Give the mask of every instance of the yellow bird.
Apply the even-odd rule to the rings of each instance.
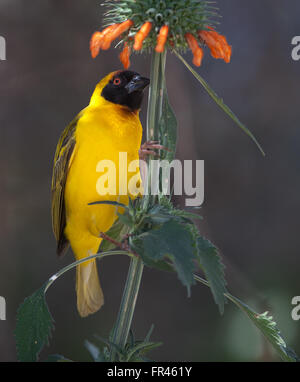
[[[102,200],[114,200],[128,205],[128,196],[119,192],[119,152],[126,153],[128,162],[139,159],[139,152],[142,136],[142,128],[139,117],[139,112],[142,101],[144,88],[149,84],[149,80],[132,71],[117,71],[109,74],[97,84],[88,106],[80,112],[74,120],[66,127],[61,136],[56,149],[51,191],[52,199],[52,221],[53,229],[57,242],[57,252],[59,256],[65,252],[70,244],[77,260],[82,259],[97,252],[102,239],[98,236],[109,229],[117,218],[116,207],[109,205],[89,205],[89,203]],[[76,266],[76,279],[77,307],[80,315],[84,317],[97,311],[104,303],[103,294],[100,284],[95,259]],[[112,161],[116,167],[116,195],[99,195],[97,184],[100,175],[97,169],[98,163],[104,160]]]

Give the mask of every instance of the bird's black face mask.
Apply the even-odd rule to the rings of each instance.
[[[121,71],[116,73],[106,86],[103,89],[101,94],[106,100],[116,104],[126,106],[132,111],[136,111],[140,109],[143,97],[143,91],[145,87],[149,85],[150,80],[133,71]]]

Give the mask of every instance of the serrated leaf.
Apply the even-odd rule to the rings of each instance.
[[[45,344],[48,344],[49,337],[54,326],[53,323],[53,319],[49,311],[45,300],[44,291],[44,286],[24,300],[23,304],[19,308],[17,314],[17,322],[15,331],[17,351],[17,356],[19,361],[28,362],[33,362],[37,360],[38,355]]]
[[[226,293],[226,283],[224,275],[224,266],[221,261],[217,248],[208,240],[202,237],[198,237],[197,241],[197,245],[198,255],[199,264],[205,275],[208,282],[215,301],[219,308],[221,315],[224,311],[224,304],[227,302],[224,294]]]
[[[132,238],[132,247],[142,258],[144,262],[150,261],[155,262],[163,260],[166,257],[171,259],[180,280],[188,289],[188,294],[190,294],[190,287],[194,282],[193,276],[195,253],[194,255],[193,240],[192,235],[186,227],[175,220],[171,220],[154,229],[150,230]]]
[[[236,305],[239,309],[245,313],[265,337],[272,346],[277,352],[281,358],[285,361],[292,362],[296,362],[300,360],[294,350],[287,346],[282,336],[281,335],[276,323],[272,317],[268,316],[267,312],[260,314],[256,313],[253,309],[239,299],[227,292],[225,295],[228,299]],[[195,280],[209,287],[210,287],[209,283],[204,279],[197,275],[194,275]]]
[[[148,257],[144,257],[143,260],[144,264],[149,267],[152,268],[156,269],[161,271],[172,272],[174,271],[174,267],[170,264],[163,260],[153,260]],[[137,247],[132,247],[135,248]]]
[[[210,96],[225,113],[235,122],[240,129],[242,129],[245,134],[249,136],[256,145],[264,157],[265,155],[264,151],[259,143],[253,134],[237,117],[233,112],[224,102],[214,91],[204,79],[192,68],[176,50],[172,50],[177,56],[200,83],[204,88]]]
[[[202,216],[188,211],[176,209],[174,209],[173,214],[175,216],[177,216],[188,219],[197,219],[202,220],[203,218]]]
[[[268,311],[261,314],[256,313],[253,309],[239,299],[228,293],[227,297],[244,312],[261,332],[283,360],[285,361],[292,362],[300,361],[300,360],[296,353],[290,348],[286,344],[278,328],[276,323],[273,319],[273,317],[268,315]]]
[[[172,216],[172,218],[176,217],[188,219],[201,219],[202,221],[203,217],[202,216],[189,211],[184,210],[180,209],[174,207],[170,199],[165,196],[166,195],[160,194],[159,195],[159,203],[158,207],[166,214],[167,213]]]
[[[91,259],[99,258],[101,259],[107,256],[122,254],[126,254],[132,257],[133,255],[123,251],[112,251],[110,252],[102,252],[74,262],[66,266],[54,275],[37,291],[30,296],[26,298],[24,302],[20,306],[17,313],[17,320],[15,332],[18,360],[23,361],[29,361],[33,362],[37,360],[37,357],[44,345],[47,344],[53,327],[53,320],[45,300],[45,294],[48,289],[53,283],[57,279],[66,272],[80,264]]]

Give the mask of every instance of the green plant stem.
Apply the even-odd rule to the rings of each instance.
[[[162,111],[163,95],[163,74],[165,70],[166,56],[166,51],[162,53],[153,52],[151,65],[150,84],[148,104],[147,125],[147,140],[155,140],[159,139],[158,132],[158,125],[161,115]]]
[[[147,120],[147,141],[160,141],[159,130],[159,122],[161,118],[162,114],[163,99],[164,91],[164,76],[166,61],[166,50],[162,53],[153,52],[151,64],[150,83],[148,103]],[[146,210],[149,204],[149,203],[155,199],[155,195],[151,195],[151,169],[148,165],[147,183],[144,188],[145,189],[144,204]],[[150,155],[148,163],[150,163],[151,157]]]
[[[74,262],[66,266],[60,270],[49,279],[44,285],[44,293],[46,293],[49,288],[54,282],[57,279],[66,272],[80,264],[97,258],[101,259],[108,256],[122,255],[126,255],[130,257],[134,257],[134,255],[126,251],[122,250],[115,250],[113,251],[107,251],[95,254]]]
[[[140,285],[144,266],[142,260],[137,257],[133,257],[131,260],[126,282],[119,311],[112,337],[112,343],[122,350],[126,345],[132,321]],[[162,53],[162,54],[154,52],[152,58],[151,66],[150,83],[147,118],[147,141],[159,140],[159,122],[162,113],[163,97],[163,88],[164,84],[163,79],[163,75],[165,70],[166,56],[166,52]],[[145,187],[148,191],[144,197],[144,208],[147,208],[153,196],[150,195],[151,185],[151,172],[149,168],[147,177],[148,179],[148,185]],[[116,361],[117,354],[116,349],[112,348],[110,355],[110,361]]]
[[[132,321],[135,308],[140,285],[144,266],[142,261],[139,257],[135,257],[131,259],[131,260],[126,282],[119,311],[112,337],[112,341],[118,348],[123,349],[126,344],[128,336]],[[112,348],[111,350],[110,359],[112,362],[116,361],[116,350]]]

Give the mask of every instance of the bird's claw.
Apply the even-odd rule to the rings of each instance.
[[[149,140],[142,144],[140,149],[139,152],[139,158],[142,160],[144,160],[148,157],[146,156],[152,155],[156,157],[160,155],[155,151],[153,150],[160,150],[171,151],[171,150],[164,146],[160,145],[158,141],[153,141]]]

